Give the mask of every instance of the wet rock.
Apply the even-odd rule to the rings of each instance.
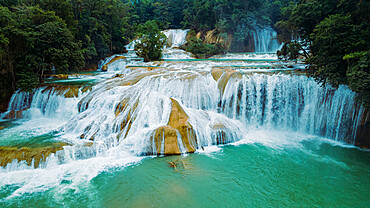
[[[60,150],[62,150],[64,146],[69,145],[66,143],[58,142],[51,146],[45,147],[34,148],[24,147],[20,148],[12,147],[0,147],[0,166],[5,167],[9,162],[10,164],[13,160],[17,160],[18,162],[22,161],[26,161],[28,166],[32,165],[32,161],[35,169],[36,168],[37,168],[41,162],[45,162],[46,158],[53,153],[55,153]]]
[[[23,112],[29,109],[30,108],[28,108],[21,110],[17,111],[13,110],[8,112],[4,117],[4,119],[19,119],[23,118]]]
[[[356,132],[356,136],[355,145],[360,147],[363,148],[370,148],[370,111],[366,110],[363,117],[362,118]]]
[[[107,65],[103,65],[101,69],[103,70],[101,71],[107,71],[108,70],[108,66]]]
[[[226,128],[224,124],[220,123],[215,123],[217,124],[213,124],[211,128],[213,131],[213,136],[215,137],[214,141],[217,141],[213,144],[215,145],[226,144],[228,143],[226,136]]]
[[[43,91],[43,93],[48,92],[53,93],[57,93],[57,95],[64,95],[65,98],[74,98],[79,96],[80,91],[80,89],[82,93],[92,90],[90,89],[93,87],[89,86],[85,86],[71,85],[48,85]]]
[[[3,130],[5,128],[1,126],[0,125],[0,130]]]
[[[93,146],[94,142],[85,142],[83,145],[83,147],[89,147]]]
[[[56,74],[58,75],[54,75],[50,76],[53,78],[60,79],[68,79],[69,75],[67,74]]]
[[[165,155],[176,155],[181,154],[181,153],[178,142],[177,130],[169,126],[164,126],[156,129],[154,137],[155,147],[156,145],[156,153],[160,155],[160,154]],[[152,153],[155,154],[155,152]]]
[[[151,150],[148,154],[172,155],[176,155],[181,154],[182,149],[187,153],[191,153],[195,152],[197,143],[195,134],[192,126],[188,121],[189,117],[176,100],[171,99],[172,103],[172,109],[168,123],[168,125],[157,128],[154,133],[153,138],[154,143],[151,146],[155,145],[155,149]],[[181,144],[178,143],[180,138]]]
[[[102,66],[102,70],[105,71],[109,70],[108,69],[108,65],[118,60],[124,59],[125,61],[126,59],[126,57],[124,56],[116,56],[106,64]]]
[[[218,81],[218,87],[221,93],[223,93],[229,79],[234,76],[240,78],[242,77],[242,74],[231,69],[219,68],[213,68],[211,72],[212,75],[215,81]]]

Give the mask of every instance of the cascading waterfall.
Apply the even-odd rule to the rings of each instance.
[[[364,113],[363,108],[356,105],[355,98],[355,93],[343,85],[336,89],[329,87],[323,87],[318,84],[311,78],[305,76],[275,75],[271,76],[262,74],[246,75],[242,79],[232,78],[228,83],[222,98],[220,111],[224,112],[228,117],[240,120],[248,126],[259,128],[279,129],[306,132],[311,134],[322,135],[328,138],[349,143],[354,145],[357,127]]]
[[[217,136],[211,136],[220,132],[226,132],[231,137],[225,138],[225,143],[232,142],[241,138],[240,134],[242,127],[240,122],[229,119],[223,115],[219,114],[214,111],[209,112],[204,110],[214,110],[217,106],[219,94],[216,83],[211,76],[204,76],[198,72],[180,71],[166,72],[168,71],[144,72],[139,70],[133,72],[125,77],[117,79],[109,80],[100,84],[87,96],[79,103],[81,113],[67,124],[64,128],[64,132],[68,132],[67,138],[73,137],[80,138],[82,132],[85,139],[92,139],[104,143],[108,146],[124,145],[137,155],[146,154],[149,149],[155,149],[155,144],[151,142],[154,132],[159,128],[169,125],[170,115],[173,110],[173,98],[177,99],[180,104],[178,108],[183,108],[185,112],[189,117],[189,122],[191,126],[189,131],[195,133],[197,142],[192,146],[195,148],[219,143]],[[135,84],[131,86],[126,85],[131,82],[132,77],[138,77],[143,78]]]
[[[244,75],[238,72],[221,70],[219,79],[213,71],[193,70],[168,70],[159,68],[148,72],[146,68],[139,68],[129,73],[104,81],[95,86],[87,95],[82,95],[82,88],[77,90],[81,96],[66,98],[69,88],[62,90],[56,90],[52,87],[41,87],[30,93],[16,92],[12,98],[9,109],[18,110],[28,108],[39,111],[45,116],[63,116],[70,120],[58,130],[61,141],[69,141],[74,146],[65,146],[63,153],[53,154],[39,167],[50,167],[48,163],[61,164],[82,159],[122,155],[164,154],[168,152],[181,153],[192,152],[208,146],[235,142],[242,139],[246,132],[258,128],[300,132],[318,135],[349,143],[354,143],[357,128],[364,110],[355,104],[355,93],[344,86],[335,89],[318,85],[313,79],[302,75],[275,74],[271,75],[259,74]],[[11,162],[4,171],[18,170],[25,167],[25,163]],[[87,142],[93,145],[86,147],[82,146]],[[175,142],[174,147],[170,141]]]
[[[82,113],[66,126],[65,131],[75,133],[74,137],[79,137],[84,130],[86,137],[100,138],[109,143],[118,140],[130,145],[136,154],[142,154],[148,147],[151,133],[157,128],[166,124],[171,110],[169,98],[176,98],[182,105],[189,117],[189,121],[195,130],[199,146],[207,146],[218,142],[210,140],[215,124],[225,128],[224,134],[235,134],[230,141],[241,139],[240,132],[253,128],[270,128],[304,132],[320,135],[340,141],[354,143],[356,129],[363,112],[362,108],[356,108],[355,101],[355,94],[345,86],[341,86],[336,90],[329,87],[322,87],[313,80],[305,76],[291,75],[266,75],[260,74],[237,76],[231,76],[225,87],[224,92],[218,87],[222,81],[217,82],[209,75],[205,75],[198,72],[182,72],[176,71],[171,72],[159,71],[146,73],[145,77],[132,86],[127,86],[127,78],[109,81],[101,84],[80,103],[80,109]],[[125,103],[122,113],[116,111],[120,104]],[[137,75],[129,74],[128,77]],[[236,125],[236,129],[231,127]],[[127,127],[128,122],[131,126]],[[236,121],[241,123],[232,123]]]
[[[260,53],[275,53],[281,46],[281,45],[276,38],[277,36],[277,32],[273,29],[270,27],[266,27],[264,28],[256,28],[253,32],[253,37],[255,49],[255,52]]]
[[[356,133],[365,112],[363,108],[355,103],[356,94],[343,85],[336,89],[320,86],[312,78],[286,70],[284,64],[258,57],[252,61],[229,60],[229,54],[226,59],[199,61],[170,61],[141,63],[133,67],[120,66],[114,62],[115,74],[103,72],[97,75],[101,81],[92,87],[76,86],[79,80],[75,83],[73,78],[61,84],[59,79],[55,83],[36,88],[31,93],[17,91],[10,100],[8,113],[21,111],[23,118],[2,121],[5,128],[0,131],[0,187],[13,186],[18,188],[10,193],[8,199],[25,194],[37,192],[46,193],[57,190],[56,194],[69,192],[71,187],[90,186],[90,181],[108,172],[115,172],[127,166],[138,163],[149,155],[160,155],[183,154],[196,152],[214,157],[221,148],[217,145],[230,144],[259,144],[247,146],[248,150],[263,149],[275,153],[275,148],[296,147],[300,148],[308,143],[320,144],[329,142],[326,138],[353,144],[356,139]],[[221,154],[227,157],[236,148],[225,148]]]

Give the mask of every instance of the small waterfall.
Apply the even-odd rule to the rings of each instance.
[[[111,56],[104,59],[105,60],[100,60],[100,62],[98,64],[98,70],[102,70],[102,67],[107,64],[113,59],[118,56],[123,56],[123,54],[115,54]]]
[[[169,29],[161,32],[166,35],[167,39],[167,41],[166,48],[170,48],[179,47],[184,44],[186,43],[186,37],[187,33],[191,30],[187,29],[185,30],[181,29]],[[127,46],[126,44],[126,49],[129,50],[134,50],[135,46],[135,44],[139,41],[137,40],[132,40]]]
[[[260,53],[274,53],[280,48],[281,44],[277,41],[276,36],[277,38],[277,32],[273,29],[270,27],[267,27],[263,28],[256,28],[253,32],[253,37],[255,49],[255,52]]]
[[[23,115],[18,117],[31,116],[32,118],[32,114],[36,113],[35,116],[39,116],[38,112],[45,116],[50,117],[58,116],[65,117],[71,117],[77,114],[77,110],[76,106],[80,98],[77,98],[89,90],[92,87],[69,86],[49,86],[45,87],[40,87],[35,89],[31,92],[18,91],[13,94],[9,104],[8,111],[3,114],[5,117],[13,112],[18,112]]]
[[[184,44],[186,43],[186,36],[189,30],[190,29],[185,30],[179,29],[173,29],[169,30],[162,31],[166,36],[168,40],[167,41],[167,46],[169,46],[171,48],[179,47]]]
[[[165,34],[168,40],[166,45],[163,49],[163,57],[161,58],[168,59],[192,59],[191,54],[180,49],[175,49],[186,43],[186,36],[189,30],[189,29],[185,30],[179,29],[170,29],[161,32]],[[136,65],[144,61],[143,59],[138,57],[134,51],[135,45],[139,40],[132,40],[126,47],[129,53],[123,54],[116,54],[112,56],[106,58],[100,61],[98,65],[98,71],[102,71],[103,66],[107,65],[106,69],[108,72],[112,72],[121,70],[127,66]],[[126,58],[121,60],[115,61],[113,63],[109,63],[118,56],[123,56]]]

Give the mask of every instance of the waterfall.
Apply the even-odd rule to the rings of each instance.
[[[161,33],[164,33],[166,35],[167,39],[167,46],[169,46],[171,48],[179,47],[184,44],[186,43],[186,36],[189,30],[190,29],[185,30],[179,29],[169,29],[171,30],[166,30]]]
[[[329,86],[323,87],[318,84],[311,78],[304,76],[276,75],[271,76],[262,74],[247,75],[240,79],[234,78],[227,83],[221,102],[221,111],[231,118],[241,120],[245,125],[256,128],[281,129],[286,130],[299,131],[311,134],[321,135],[336,140],[354,144],[356,135],[356,131],[364,112],[363,108],[356,105],[355,99],[356,94],[347,87],[343,85],[336,89],[334,89]]]
[[[169,29],[161,32],[166,35],[167,39],[166,49],[167,48],[172,48],[179,47],[184,44],[186,43],[186,36],[189,30],[189,29],[184,30],[182,29]],[[132,40],[127,46],[126,44],[126,49],[130,51],[130,50],[134,50],[135,46],[135,44],[139,41],[137,40]]]
[[[280,48],[281,44],[277,41],[276,36],[277,38],[277,32],[273,29],[270,27],[267,27],[263,28],[256,28],[253,32],[253,37],[255,49],[255,52],[260,53],[274,53]]]
[[[36,109],[46,116],[58,116],[75,117],[64,127],[64,131],[78,139],[84,133],[86,138],[102,139],[106,142],[113,141],[117,138],[123,141],[130,141],[136,147],[135,152],[139,155],[147,148],[145,142],[158,127],[167,125],[171,111],[172,98],[176,99],[189,117],[189,121],[197,135],[197,139],[201,146],[213,144],[218,142],[209,139],[213,124],[221,125],[226,128],[225,132],[233,134],[233,128],[228,125],[232,123],[237,126],[236,135],[240,134],[241,129],[258,128],[268,128],[297,131],[324,136],[336,140],[354,144],[357,129],[364,109],[355,105],[355,93],[345,86],[334,89],[329,86],[323,87],[318,84],[311,78],[305,76],[280,74],[270,75],[260,74],[231,76],[228,81],[215,81],[211,75],[193,71],[167,71],[163,69],[148,72],[139,69],[127,74],[124,78],[120,77],[108,80],[99,84],[86,96],[77,96],[83,92],[83,88],[74,88],[75,96],[69,87],[40,87],[31,92],[16,92],[11,99],[9,106],[9,112],[31,109]],[[131,127],[126,129],[121,125],[126,122],[132,122]],[[77,112],[77,102],[79,102],[80,113]],[[143,141],[135,141],[140,137]],[[124,140],[132,135],[131,139]],[[203,127],[210,126],[208,130]],[[231,140],[236,140],[235,135]]]
[[[191,71],[167,71],[159,70],[147,72],[138,70],[121,78],[114,79],[101,83],[79,103],[81,113],[66,125],[64,131],[78,139],[82,133],[87,137],[111,145],[124,144],[137,154],[145,153],[153,144],[151,140],[153,134],[159,127],[167,125],[171,112],[172,98],[176,99],[189,117],[189,121],[197,138],[194,147],[207,146],[218,143],[215,138],[215,131],[221,127],[223,135],[231,135],[229,142],[242,139],[242,132],[257,128],[279,129],[320,135],[340,141],[354,143],[357,128],[363,112],[362,108],[355,105],[355,93],[344,86],[334,89],[330,87],[322,87],[311,78],[299,75],[287,75],[283,74],[267,75],[262,74],[244,75],[235,72],[227,81],[225,72],[217,82],[210,74],[206,75],[199,72]],[[134,77],[135,84],[130,86]]]
[[[126,146],[132,152],[138,155],[145,154],[154,150],[158,151],[153,136],[158,130],[171,124],[171,115],[175,106],[184,112],[182,117],[188,117],[188,124],[182,124],[178,129],[172,126],[182,142],[190,145],[191,147],[184,148],[179,145],[179,149],[185,150],[191,148],[197,149],[203,146],[209,146],[213,144],[233,142],[241,138],[242,126],[239,121],[234,121],[219,113],[211,110],[217,107],[219,94],[216,83],[211,76],[204,76],[198,72],[157,70],[148,72],[137,70],[122,78],[109,80],[100,84],[79,103],[81,113],[67,124],[63,131],[68,133],[67,137],[80,138],[82,133],[85,139],[89,139],[103,143],[109,146]],[[181,132],[184,128],[189,130],[187,134],[195,134],[196,140],[191,138],[187,140]],[[221,132],[230,136],[219,142],[220,138],[216,135]],[[132,82],[132,78],[141,80],[130,86],[126,85]]]
[[[37,119],[46,117],[51,124],[39,131],[44,134],[56,129],[59,141],[66,141],[73,146],[64,146],[61,151],[53,153],[40,163],[41,168],[52,167],[59,164],[72,163],[82,159],[109,157],[114,158],[130,158],[134,156],[151,155],[182,154],[201,150],[205,147],[236,142],[243,139],[247,132],[259,129],[276,129],[288,132],[299,132],[305,134],[319,135],[339,141],[354,144],[357,130],[364,112],[363,108],[355,103],[356,94],[345,86],[341,86],[337,89],[320,86],[313,79],[303,75],[273,74],[245,74],[231,70],[204,68],[194,69],[156,68],[148,70],[144,67],[133,70],[124,75],[105,80],[94,86],[91,90],[76,86],[47,86],[38,88],[29,93],[17,92],[13,95],[8,111],[26,110],[34,122],[22,125],[34,132],[35,121],[40,123]],[[25,163],[14,161],[0,171],[13,171],[29,168]],[[11,137],[12,131],[5,131],[0,133]]]
[[[137,64],[142,62],[144,60],[136,56],[134,49],[136,44],[139,40],[132,40],[126,47],[129,53],[123,54],[116,54],[112,56],[106,58],[100,61],[98,65],[98,71],[101,71],[104,65],[107,65],[107,71],[111,72],[120,70],[128,66]],[[176,49],[175,48],[180,46],[186,43],[186,36],[189,30],[175,29],[166,30],[161,32],[166,35],[167,39],[167,43],[163,51],[163,58],[168,59],[185,59],[190,58],[190,54],[182,50]],[[125,59],[120,60],[110,63],[116,56],[124,56]]]
[[[23,115],[18,117],[32,117],[33,114],[36,118],[40,113],[44,116],[51,117],[71,117],[77,114],[77,110],[76,106],[82,94],[83,94],[89,91],[91,87],[69,86],[45,86],[34,89],[32,92],[27,92],[19,91],[15,92],[12,96],[9,104],[8,111],[3,114],[5,117],[13,112],[18,112]]]
[[[162,53],[164,59],[193,59],[190,53],[180,49],[175,49],[186,43],[186,36],[189,30],[189,29],[184,30],[180,29],[170,29],[161,32],[166,35],[167,39],[167,45],[162,49],[163,55]],[[107,65],[107,71],[110,72],[118,71],[128,66],[136,65],[142,62],[144,59],[137,57],[135,51],[134,52],[135,45],[139,40],[132,40],[126,47],[129,53],[123,54],[116,54],[112,56],[106,58],[100,61],[98,65],[98,71],[101,71],[104,65]],[[110,63],[116,56],[124,56],[125,59],[120,60]]]

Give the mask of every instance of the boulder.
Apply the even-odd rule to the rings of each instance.
[[[192,125],[188,121],[189,117],[177,101],[171,98],[172,104],[172,108],[169,120],[167,126],[163,126],[156,129],[153,134],[153,140],[151,140],[155,143],[151,145],[152,148],[149,154],[168,155],[177,155],[182,153],[182,150],[187,153],[191,153],[195,152],[197,144],[196,137]],[[182,142],[179,145],[179,139]]]

